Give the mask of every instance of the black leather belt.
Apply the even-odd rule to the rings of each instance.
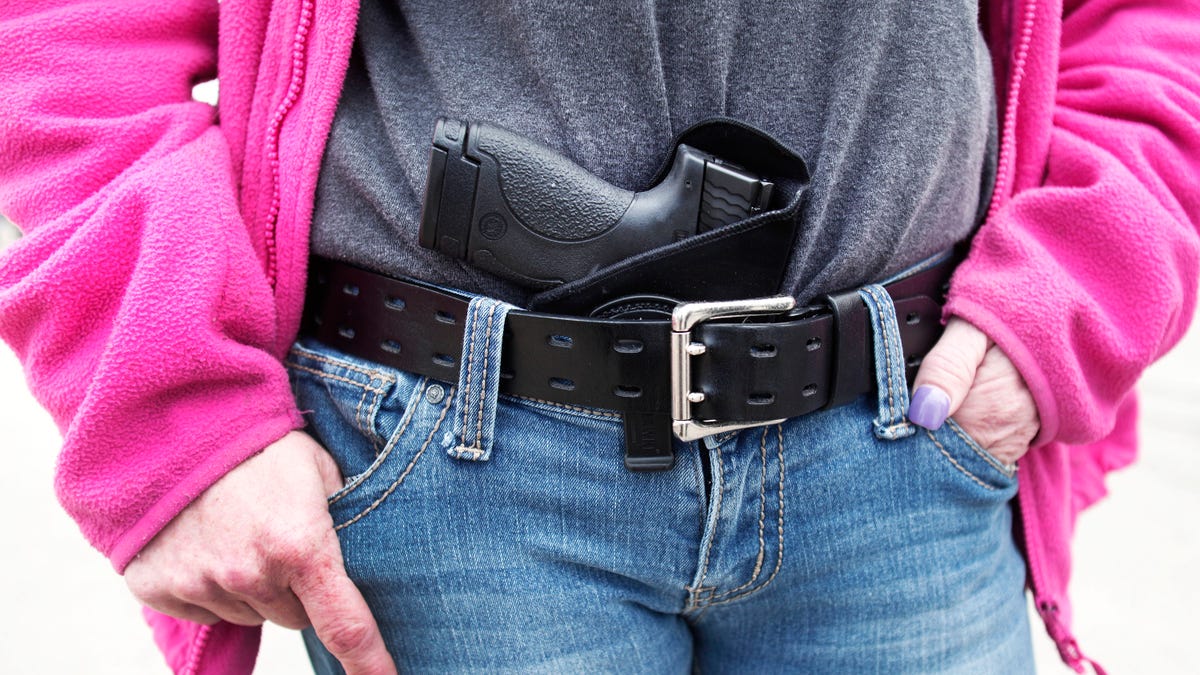
[[[626,465],[635,470],[667,469],[673,464],[670,436],[691,440],[728,430],[764,424],[847,403],[875,389],[873,346],[868,311],[856,289],[824,298],[821,303],[796,309],[790,297],[713,303],[685,303],[676,307],[671,320],[623,320],[543,314],[513,309],[508,315],[503,338],[500,391],[511,395],[623,412],[626,431]],[[457,382],[468,297],[409,281],[398,280],[335,261],[313,258],[303,332],[345,353],[449,383]],[[941,305],[957,258],[953,258],[885,286],[895,305],[910,383],[922,358],[941,334]]]

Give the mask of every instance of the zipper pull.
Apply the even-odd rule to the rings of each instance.
[[[1083,654],[1079,648],[1076,640],[1058,619],[1059,607],[1054,601],[1040,600],[1036,602],[1037,611],[1043,620],[1051,637],[1054,641],[1063,661],[1078,673],[1086,673],[1085,664],[1090,665],[1095,675],[1108,675],[1102,666]]]

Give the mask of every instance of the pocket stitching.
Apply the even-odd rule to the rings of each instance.
[[[382,450],[377,453],[375,461],[364,471],[352,477],[349,483],[327,498],[327,504],[331,506],[356,489],[367,479],[373,475],[385,462],[388,457],[403,436],[411,422],[415,417],[416,405],[409,405],[405,411],[402,423]],[[415,390],[416,394],[420,396],[424,395],[425,386],[423,385]],[[376,436],[373,432],[372,439]]]
[[[441,414],[435,423],[428,437],[400,475],[374,502],[349,520],[335,526],[333,530],[338,531],[353,524],[374,510],[381,504],[402,484],[435,437],[449,411],[452,398],[448,396],[442,410]],[[394,447],[401,434],[397,432],[393,437],[393,441],[389,443],[389,450]]]
[[[931,431],[925,429],[925,433],[938,449],[945,458],[950,461],[953,466],[969,478],[974,482],[988,490],[995,491],[999,490],[1000,488],[988,484],[960,464],[945,448],[937,439]]]
[[[293,362],[287,364],[292,368],[326,379],[330,379],[344,383],[379,394],[385,393],[384,389],[372,386],[373,382],[365,384],[342,376],[324,372]]]
[[[391,376],[378,370],[364,368],[348,361],[334,359],[312,351],[294,345],[290,352],[297,357],[309,359],[337,367],[344,368],[361,374],[380,379],[385,383],[389,383],[395,379]],[[304,368],[294,362],[292,363],[298,367]]]
[[[994,456],[985,450],[968,434],[961,427],[957,422],[952,419],[948,419],[947,423],[952,431],[970,447],[978,456],[1007,477],[1011,477],[1015,474],[1011,468],[1007,467]]]
[[[375,420],[382,397],[387,393],[389,387],[395,384],[396,378],[388,373],[377,369],[369,369],[346,361],[335,359],[304,349],[296,344],[292,346],[286,366],[328,380],[336,381],[360,388],[362,392],[355,410],[355,424],[360,432],[369,438],[377,458],[381,452],[380,445],[385,440],[375,430]],[[326,364],[335,368],[341,368],[361,374],[371,379],[366,383],[330,373],[301,364],[295,359],[306,359]],[[374,395],[370,405],[364,413],[364,406],[368,391]]]

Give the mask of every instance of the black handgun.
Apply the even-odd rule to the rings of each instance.
[[[435,129],[419,235],[420,245],[466,261],[477,267],[530,288],[543,289],[586,276],[596,270],[642,252],[742,220],[769,206],[773,183],[689,145],[678,144],[670,170],[655,187],[636,193],[611,185],[556,152],[508,130],[482,122],[467,123],[439,118]]]

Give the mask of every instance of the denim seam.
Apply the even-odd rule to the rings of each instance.
[[[961,465],[958,461],[954,459],[944,447],[929,430],[925,430],[926,434],[939,450],[953,465],[957,469],[973,481],[986,489],[994,491],[1000,489],[988,484]]]
[[[376,436],[368,426],[368,422],[363,412],[363,406],[370,390],[368,387],[364,387],[355,411],[355,421],[360,433],[366,436],[370,439],[373,451],[377,457],[379,453],[379,448]],[[373,397],[372,408],[377,403],[381,394],[377,392]]]
[[[952,419],[947,419],[947,426],[961,439],[970,447],[975,454],[1008,477],[1012,477],[1015,472],[1013,468],[1007,467],[1001,463],[993,456],[985,450],[975,440],[965,433],[959,424]]]
[[[384,390],[372,386],[372,383],[364,383],[344,377],[324,372],[295,363],[288,363],[289,367],[326,379],[337,381],[374,392],[382,394]]]
[[[408,427],[416,415],[415,409],[407,412],[402,423],[368,469],[362,473],[352,477],[351,481],[327,500],[328,505],[333,505],[359,486],[376,471],[381,467],[385,460],[404,435]],[[423,396],[424,388],[423,384],[419,390]]]
[[[464,339],[468,344],[468,358],[465,366],[466,372],[463,394],[463,415],[459,446],[458,450],[465,451],[471,450],[467,446],[467,432],[469,421],[471,388],[475,373],[472,367],[473,363],[476,330],[475,325],[478,320],[478,312],[469,310],[470,322],[465,328]]]
[[[723,593],[713,600],[716,602],[734,595],[743,590],[753,585],[761,573],[766,553],[764,532],[765,527],[766,473],[766,442],[768,427],[763,427],[760,443],[760,457],[761,467],[759,500],[760,504],[758,523],[758,537],[759,547],[754,568],[750,579],[742,585]]]
[[[716,500],[709,515],[713,523],[712,535],[702,557],[699,572],[699,580],[694,587],[689,588],[689,612],[701,607],[699,593],[708,588],[710,598],[714,589],[703,586],[707,575],[711,551],[716,540],[720,517],[725,483],[723,461],[720,446],[715,447],[717,465],[714,471],[714,489],[716,493]]]
[[[356,522],[374,510],[388,498],[408,477],[418,461],[435,437],[450,408],[451,397],[447,397],[446,403],[443,405],[441,414],[435,423],[427,438],[401,474],[371,505],[349,520],[334,527],[335,532]],[[399,433],[394,438],[399,439]]]
[[[484,339],[483,352],[483,361],[480,386],[481,398],[477,419],[476,438],[473,448],[477,448],[479,453],[482,454],[484,415],[486,403],[483,399],[488,397],[487,383],[488,369],[488,361],[490,356],[493,327],[493,317],[498,305],[492,304],[489,311]]]
[[[892,363],[892,352],[890,336],[889,312],[878,311],[880,319],[882,335],[888,386],[888,410],[890,423],[889,428],[894,428],[898,425],[893,421],[897,418],[895,407],[895,398]],[[873,287],[866,287],[865,292],[869,293],[878,305],[882,305],[883,301],[879,297],[877,289]]]
[[[381,451],[380,444],[386,442],[376,430],[376,424],[384,393],[378,390],[374,395],[372,402],[366,411],[364,422],[365,426],[364,432],[371,440],[373,449],[377,458]]]
[[[388,374],[377,370],[369,369],[344,361],[332,359],[323,355],[295,346],[294,345],[289,353],[299,358],[303,358],[312,360],[353,371],[369,376],[373,379],[377,378],[387,382],[392,382],[395,378]]]
[[[778,444],[779,477],[778,498],[779,513],[777,522],[778,540],[778,548],[776,564],[772,572],[767,579],[757,586],[749,589],[738,595],[727,597],[723,597],[714,602],[710,606],[729,603],[761,591],[771,584],[781,570],[784,554],[785,507],[784,496],[785,467],[784,460],[784,441],[782,429],[782,425],[776,425]],[[764,449],[765,447],[765,433],[764,435]]]
[[[706,517],[708,511],[709,501],[714,497],[709,493],[710,489],[706,489],[702,460],[697,452],[697,461],[694,462],[694,468],[697,490],[697,496],[699,504],[699,513]],[[706,520],[702,518],[699,524],[699,536],[697,541],[703,541]],[[709,452],[709,448],[705,447],[705,444],[702,442],[697,445],[699,452]]]

